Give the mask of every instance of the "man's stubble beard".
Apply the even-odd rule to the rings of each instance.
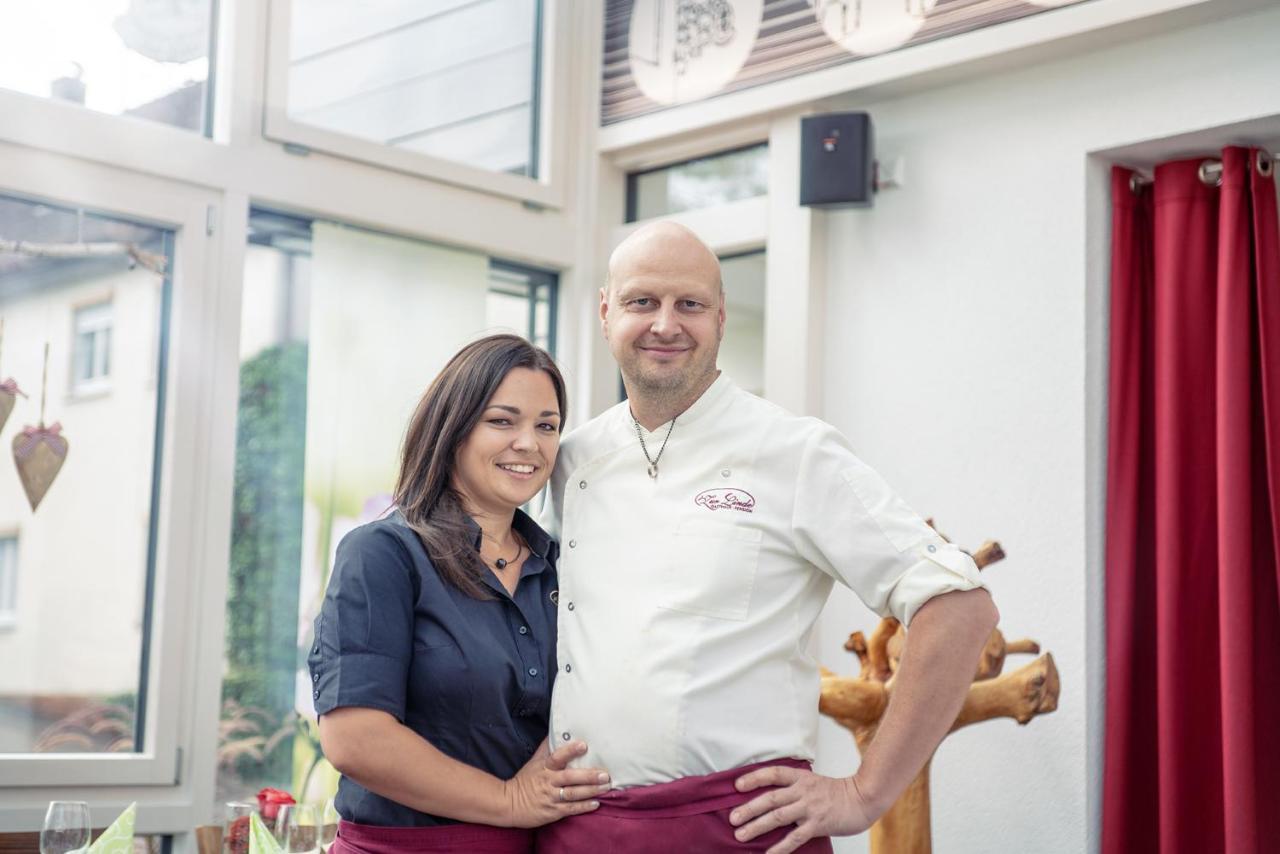
[[[706,378],[715,373],[718,346],[707,353],[698,355],[696,361],[692,362],[687,369],[664,374],[645,370],[641,356],[632,351],[630,358],[619,366],[631,394],[641,396],[648,402],[662,408],[683,404],[687,406],[694,402],[688,399],[695,390],[706,384]]]

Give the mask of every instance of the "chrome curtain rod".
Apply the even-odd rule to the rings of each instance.
[[[1206,185],[1215,186],[1221,186],[1223,166],[1220,159],[1208,158],[1201,162],[1198,172],[1199,180]],[[1274,155],[1260,149],[1256,153],[1252,166],[1264,177],[1271,176],[1274,166],[1274,161],[1280,158],[1280,152]],[[1135,172],[1130,179],[1130,188],[1132,192],[1137,193],[1144,187],[1152,183],[1154,179]]]

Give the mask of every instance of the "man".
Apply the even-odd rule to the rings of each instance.
[[[936,534],[855,457],[837,431],[817,419],[796,417],[734,386],[715,366],[726,313],[718,259],[691,231],[665,222],[641,228],[614,251],[599,309],[603,331],[620,368],[629,398],[565,438],[543,517],[549,531],[561,539],[557,674],[550,716],[554,743],[583,739],[591,748],[581,762],[608,769],[617,790],[603,797],[598,812],[558,822],[540,836],[539,851],[564,851],[831,851],[829,836],[861,833],[887,809],[923,765],[955,719],[997,613],[970,557]],[[835,579],[850,586],[873,610],[911,624],[893,695],[875,740],[852,778],[830,779],[808,770],[815,751],[819,678],[805,645]]]

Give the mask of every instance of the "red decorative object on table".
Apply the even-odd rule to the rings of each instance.
[[[229,827],[224,842],[224,850],[229,854],[248,854],[250,847],[250,816],[240,816],[233,821]]]
[[[297,803],[287,791],[271,788],[263,788],[256,794],[259,805],[259,810],[264,821],[270,829],[276,820],[280,807],[284,805]]]

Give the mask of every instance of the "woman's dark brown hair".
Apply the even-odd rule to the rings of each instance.
[[[418,404],[407,430],[394,500],[409,526],[420,536],[433,563],[443,580],[474,598],[490,598],[492,594],[481,579],[484,566],[475,548],[473,523],[468,518],[460,495],[451,486],[459,448],[479,421],[500,384],[514,367],[545,371],[554,386],[563,427],[568,412],[564,382],[556,364],[546,352],[514,334],[489,335],[462,348],[433,381]]]

